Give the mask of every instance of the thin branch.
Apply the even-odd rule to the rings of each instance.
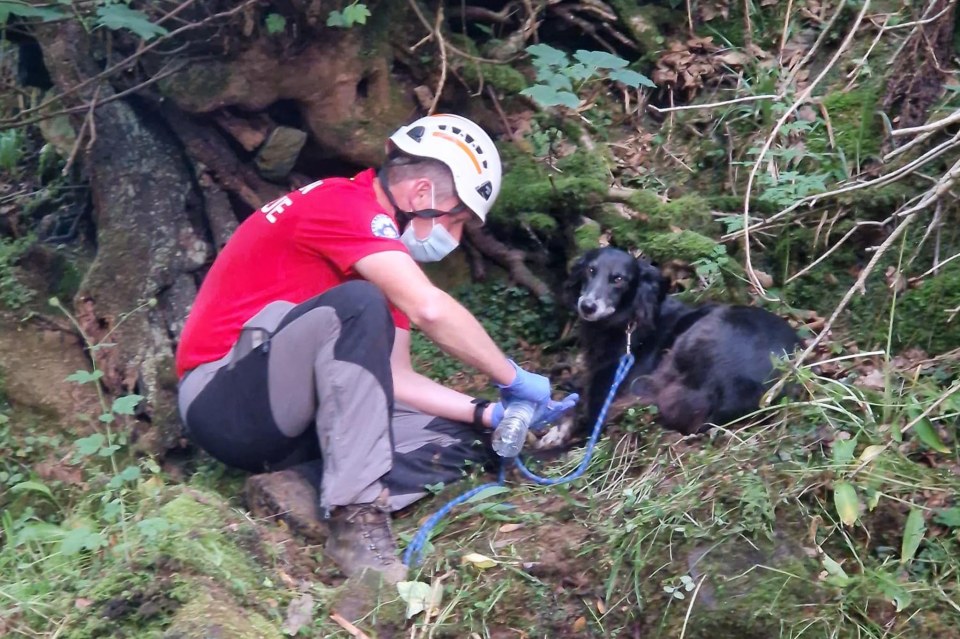
[[[786,280],[783,284],[788,284],[808,273],[838,249],[863,226],[883,226],[883,222],[867,221],[856,222],[856,225],[847,232],[835,245],[831,247],[813,262]]]
[[[863,293],[866,280],[886,252],[915,219],[920,212],[940,199],[960,177],[960,160],[958,160],[934,187],[925,192],[919,203],[895,214],[905,217],[877,249],[868,264],[863,268],[854,284],[847,291],[818,334],[798,357],[795,364],[799,366],[810,356],[819,344],[826,336],[839,316],[846,308],[856,293]],[[783,387],[786,379],[780,379],[765,397],[765,402],[772,401]]]
[[[745,267],[749,280],[761,295],[765,295],[765,290],[753,268],[750,249],[749,226],[750,201],[753,183],[765,156],[771,147],[780,129],[798,108],[807,101],[814,89],[833,68],[843,53],[849,48],[870,5],[870,0],[866,0],[846,37],[819,75],[815,78],[779,119],[761,149],[748,177],[748,181],[745,189],[744,208],[744,233]]]
[[[668,113],[676,111],[699,109],[707,109],[739,103],[770,99],[779,99],[783,96],[772,94],[763,94],[765,95],[747,96],[718,102],[701,104],[686,105],[664,108],[660,108],[653,105],[648,105],[648,108],[658,113]]]
[[[428,111],[428,115],[432,115],[435,111],[441,96],[446,80],[448,68],[446,49],[446,44],[441,30],[444,12],[442,2],[438,8],[434,32],[439,48],[441,59],[441,71],[440,76],[433,100]]]
[[[960,122],[960,108],[950,115],[934,122],[918,126],[892,130],[890,134],[894,137],[908,136],[933,130],[934,131],[942,129],[955,123]]]

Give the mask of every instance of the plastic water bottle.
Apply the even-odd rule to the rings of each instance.
[[[492,448],[502,457],[508,458],[517,457],[524,445],[527,432],[536,415],[537,406],[534,402],[520,401],[515,401],[510,403],[505,407],[504,416],[492,436]]]

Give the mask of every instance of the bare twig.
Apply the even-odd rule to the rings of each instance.
[[[793,3],[793,0],[788,0],[781,37],[778,49],[779,53],[779,64],[782,65],[782,60],[783,50],[785,46],[789,27]]]
[[[428,111],[428,115],[432,115],[435,111],[441,96],[446,80],[448,68],[445,39],[442,34],[442,27],[444,11],[442,2],[438,8],[434,30],[434,34],[439,48],[441,59],[441,71],[440,76],[433,100]]]
[[[960,108],[950,115],[936,121],[919,126],[896,129],[889,132],[894,137],[910,136],[914,134],[940,130],[960,121]]]
[[[846,4],[846,0],[841,0],[834,13],[819,35],[817,39],[804,56],[793,68],[788,76],[782,84],[784,92],[789,87],[793,85],[799,72],[809,61],[819,49],[844,9]]]
[[[866,280],[884,254],[916,218],[919,212],[938,201],[960,177],[960,160],[958,160],[937,183],[934,187],[925,192],[919,202],[896,214],[904,218],[877,249],[869,262],[861,271],[856,281],[845,294],[818,334],[796,360],[797,365],[802,364],[806,358],[810,356],[819,344],[826,336],[839,316],[846,308],[856,293],[863,293]],[[765,397],[764,402],[768,403],[782,391],[785,379],[780,379]]]
[[[510,125],[493,88],[488,85],[486,90],[500,118],[506,132],[512,142],[517,142],[518,138]]]
[[[783,284],[788,284],[808,273],[838,249],[863,226],[882,226],[884,222],[868,221],[856,222],[856,225],[852,228],[835,244],[814,261],[786,280]]]
[[[750,251],[749,228],[750,199],[753,183],[765,156],[771,147],[780,129],[798,108],[807,101],[814,89],[832,69],[841,56],[851,44],[870,5],[870,0],[866,0],[844,40],[821,72],[782,115],[767,138],[750,172],[745,190],[744,207],[744,230],[745,269],[751,283],[761,295],[765,295],[765,290],[753,268]]]
[[[353,637],[356,639],[370,639],[369,635],[368,635],[337,612],[334,612],[330,614],[331,621],[332,620],[345,630]]]
[[[769,94],[748,96],[712,103],[685,105],[665,108],[660,108],[653,105],[649,105],[646,107],[658,113],[668,113],[676,111],[699,109],[707,109],[739,103],[770,99],[780,99],[781,95]]]

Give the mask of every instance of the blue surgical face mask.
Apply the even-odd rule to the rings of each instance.
[[[458,242],[443,225],[438,225],[434,217],[431,230],[427,237],[421,241],[415,236],[412,219],[402,234],[400,239],[408,249],[415,260],[419,262],[433,262],[441,260],[458,247]],[[431,183],[431,210],[435,209],[435,200],[433,188]]]
[[[438,225],[434,219],[431,230],[427,237],[422,240],[415,237],[412,221],[401,235],[400,239],[408,249],[415,260],[419,262],[433,262],[441,260],[458,247],[458,242],[443,225]]]

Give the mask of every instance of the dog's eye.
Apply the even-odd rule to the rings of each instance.
[[[596,273],[596,268],[594,267],[589,267],[587,272],[589,276],[594,276]]]
[[[617,284],[621,283],[624,279],[623,276],[617,275],[612,278],[613,283],[617,283]]]

